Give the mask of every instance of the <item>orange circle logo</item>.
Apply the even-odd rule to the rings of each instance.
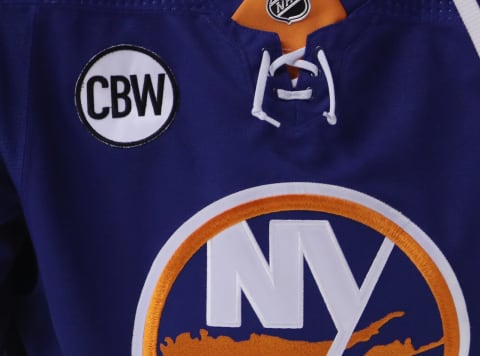
[[[305,211],[325,213],[345,218],[367,226],[385,237],[385,251],[389,245],[398,247],[408,258],[421,274],[434,298],[441,318],[443,338],[429,347],[443,346],[444,354],[453,356],[468,355],[470,338],[468,318],[462,292],[448,262],[428,236],[401,214],[383,203],[361,193],[340,187],[310,183],[283,183],[253,188],[222,199],[203,210],[183,225],[167,242],[155,260],[144,287],[137,311],[132,347],[132,356],[157,356],[159,349],[158,335],[162,324],[162,314],[171,289],[178,276],[192,257],[211,240],[236,225],[258,216],[287,211]],[[349,338],[342,343],[339,339],[324,345],[329,354],[342,354],[354,337],[350,334]],[[371,268],[373,274],[376,268]]]

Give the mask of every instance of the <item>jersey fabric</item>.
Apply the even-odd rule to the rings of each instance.
[[[310,33],[304,49],[285,58],[277,34],[243,27],[230,18],[241,1],[185,0],[0,0],[0,351],[17,334],[28,355],[69,356],[102,355],[385,355],[480,355],[480,317],[478,275],[480,271],[479,208],[480,187],[480,61],[471,35],[452,0],[363,0],[343,2],[348,18]],[[265,2],[279,19],[295,11],[290,2]],[[299,75],[293,84],[285,65],[296,67]],[[315,3],[305,2],[300,17]]]

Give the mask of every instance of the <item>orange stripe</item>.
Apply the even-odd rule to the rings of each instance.
[[[396,224],[379,213],[357,203],[333,197],[310,195],[284,195],[261,199],[243,204],[224,212],[207,222],[189,236],[176,251],[168,262],[155,287],[147,313],[144,331],[143,346],[143,356],[157,356],[158,338],[161,316],[169,293],[177,277],[193,255],[211,239],[226,229],[240,222],[262,215],[284,211],[312,211],[323,212],[341,216],[361,223],[373,229],[391,240],[407,255],[424,277],[434,296],[441,316],[445,344],[443,353],[447,356],[458,356],[460,344],[460,335],[457,315],[454,301],[444,277],[432,259],[411,236]]]

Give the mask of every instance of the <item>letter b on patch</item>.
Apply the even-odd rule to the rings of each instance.
[[[107,49],[99,53],[90,60],[82,72],[77,82],[75,95],[77,111],[83,123],[96,138],[112,146],[125,147],[134,147],[145,143],[154,139],[167,129],[174,117],[178,98],[178,92],[174,77],[170,69],[158,55],[144,48],[130,45],[119,45]]]

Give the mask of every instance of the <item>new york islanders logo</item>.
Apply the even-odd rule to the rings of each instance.
[[[284,22],[289,24],[303,20],[307,17],[311,9],[310,0],[267,0],[267,4],[266,8],[269,15],[274,19],[278,21]]]
[[[452,356],[467,356],[470,347],[469,321],[462,291],[448,262],[430,238],[402,214],[376,199],[355,191],[335,186],[311,183],[284,183],[257,187],[234,194],[218,201],[199,212],[176,231],[162,248],[154,261],[142,291],[136,314],[132,345],[132,356],[183,355],[370,355],[412,355],[427,352]]]

